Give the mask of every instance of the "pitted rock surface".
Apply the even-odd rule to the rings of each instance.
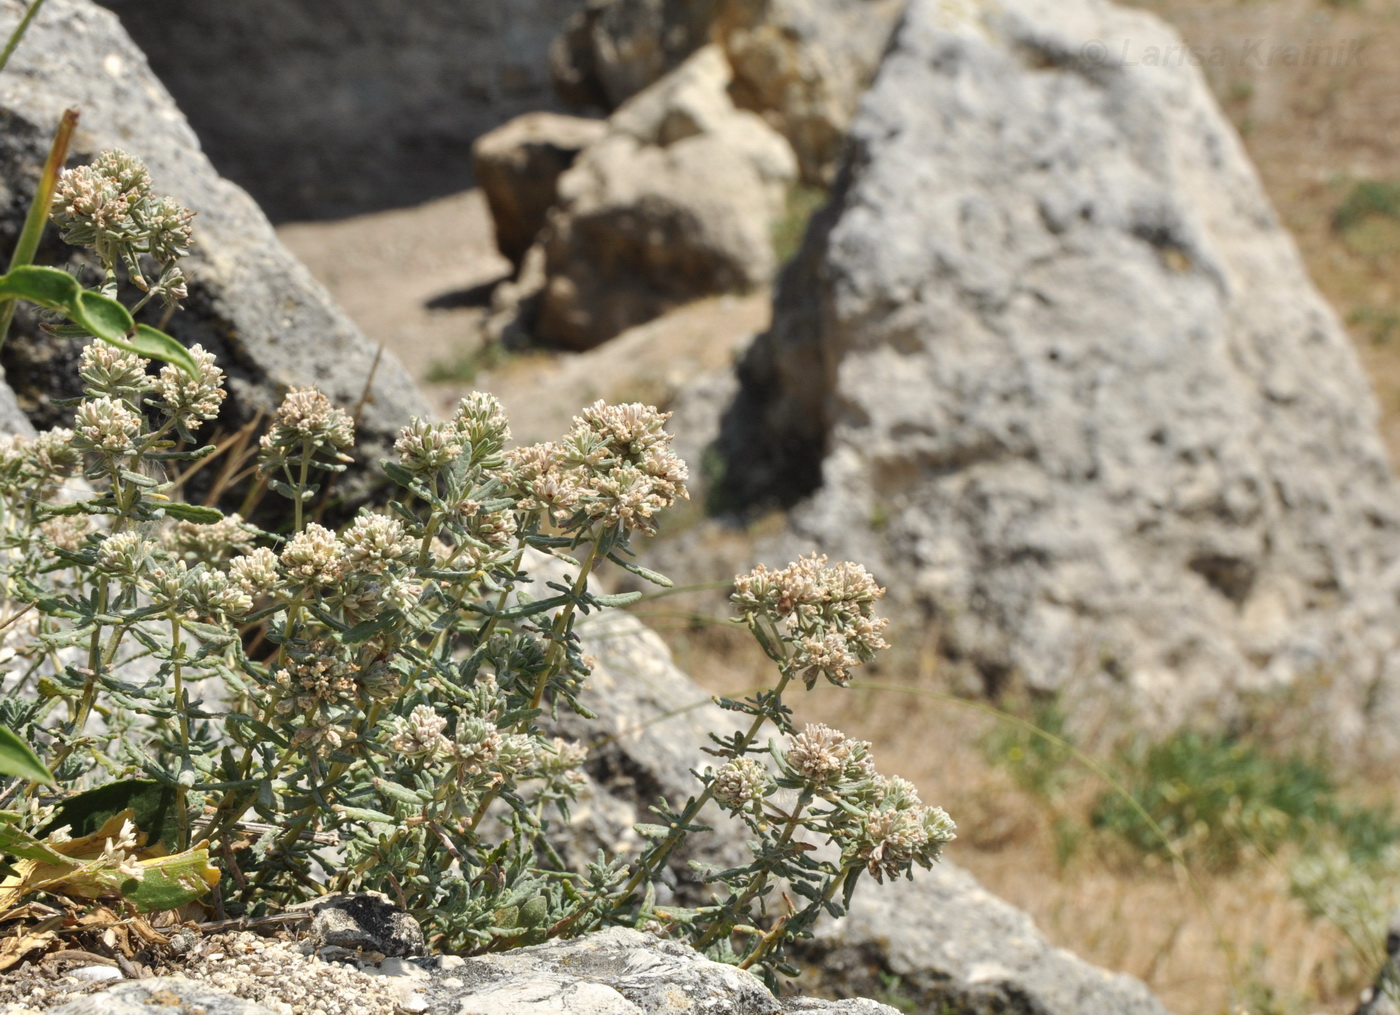
[[[361,893],[353,895],[335,896],[317,902],[311,908],[314,915],[311,938],[317,945],[376,952],[388,957],[421,955],[425,948],[423,931],[415,918],[376,893]]]
[[[708,961],[685,946],[622,928],[613,928],[578,939],[535,946],[501,954],[470,958],[446,975],[461,982],[459,986],[446,986],[443,975],[435,976],[429,1001],[442,1011],[472,1015],[549,1015],[578,1012],[605,1015],[679,1015],[685,1013],[720,1015],[779,1015],[786,1012],[823,1011],[853,1015],[890,1015],[894,1010],[871,1002],[827,1002],[829,1007],[789,1006],[789,1001],[775,998],[757,977],[736,967]]]
[[[850,155],[830,205],[816,216],[799,257],[777,288],[773,329],[755,342],[741,370],[743,389],[727,418],[729,475],[743,498],[798,500],[780,558],[806,546],[865,563],[891,591],[887,604],[911,625],[935,626],[952,669],[970,689],[996,690],[1014,682],[1063,694],[1086,726],[1104,706],[1124,721],[1161,731],[1213,708],[1224,722],[1244,715],[1252,697],[1293,689],[1298,728],[1338,750],[1400,751],[1400,652],[1396,651],[1400,500],[1376,425],[1376,406],[1341,324],[1312,286],[1240,143],[1193,65],[1151,66],[1141,47],[1181,44],[1157,18],[1097,0],[914,1],[853,127]]]

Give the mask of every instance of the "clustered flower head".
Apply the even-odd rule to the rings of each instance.
[[[229,560],[228,572],[232,580],[245,592],[254,597],[267,595],[277,587],[280,579],[278,557],[270,548],[260,547]]]
[[[260,439],[261,453],[260,470],[269,472],[294,462],[306,461],[325,468],[318,455],[337,463],[352,461],[343,451],[354,444],[354,424],[349,414],[332,403],[324,394],[312,387],[289,390],[277,411],[273,427]]]
[[[450,424],[434,423],[415,417],[401,432],[394,446],[402,465],[412,473],[422,475],[434,473],[458,458],[463,451],[463,444],[458,434]]]
[[[473,465],[497,463],[499,454],[511,436],[503,406],[495,396],[481,392],[473,392],[460,401],[452,420],[444,423],[436,423],[416,417],[403,429],[395,443],[395,450],[403,467],[415,475],[424,476],[437,472],[467,453]]]
[[[63,171],[58,182],[50,212],[65,242],[93,249],[109,272],[120,262],[126,266],[133,283],[144,291],[160,294],[171,305],[188,296],[186,282],[176,262],[188,253],[191,242],[190,212],[171,199],[153,195],[151,177],[140,160],[118,149],[101,152],[91,164]],[[159,275],[154,283],[147,279],[139,262],[143,254],[159,264]]]
[[[82,455],[73,445],[74,432],[66,428],[58,427],[37,435],[30,445],[34,464],[41,473],[63,476],[72,475],[82,464]]]
[[[76,552],[84,546],[91,523],[86,516],[57,516],[40,523],[39,529],[45,540],[55,548],[70,552]]]
[[[923,805],[912,783],[899,777],[876,776],[873,783],[873,802],[845,837],[845,848],[853,859],[858,859],[878,882],[885,876],[896,877],[909,871],[913,863],[928,869],[939,857],[943,846],[955,838],[956,825],[941,807]]]
[[[407,561],[417,550],[417,543],[398,518],[376,514],[360,515],[340,536],[344,549],[344,559],[350,571],[358,573],[385,574],[396,564]]]
[[[151,568],[156,544],[135,531],[126,531],[109,535],[98,547],[96,553],[96,565],[101,572],[129,583],[141,577]]]
[[[137,860],[135,854],[139,844],[137,831],[131,820],[127,819],[123,823],[116,836],[106,838],[101,852],[95,863],[100,866],[112,868],[125,877],[140,881],[144,879],[145,869]]]
[[[715,799],[724,806],[736,811],[749,810],[760,804],[763,799],[776,788],[773,778],[764,765],[756,759],[748,757],[732,758],[713,774],[712,786]]]
[[[21,435],[0,435],[0,488],[32,501],[51,498],[66,479],[76,474],[83,464],[83,453],[75,443],[73,430],[56,428],[31,438]]]
[[[458,504],[458,517],[466,534],[492,550],[501,549],[512,544],[516,534],[514,512],[509,509],[489,510],[480,502],[469,498]]]
[[[80,360],[79,373],[87,395],[93,398],[105,396],[139,406],[140,397],[150,386],[147,370],[150,360],[95,340],[83,349]]]
[[[421,704],[414,707],[408,716],[393,716],[385,725],[385,745],[392,753],[406,758],[435,760],[445,755],[451,748],[451,742],[443,734],[448,724],[446,719],[438,714],[430,705]]]
[[[252,608],[253,602],[251,595],[225,573],[217,570],[201,569],[194,575],[190,590],[191,604],[199,614],[204,616],[238,618],[245,616]]]
[[[278,408],[273,432],[281,431],[293,440],[324,444],[340,450],[352,446],[354,442],[354,426],[349,414],[332,404],[325,395],[313,387],[291,388]]]
[[[460,400],[451,424],[452,428],[463,442],[471,447],[474,460],[481,461],[499,453],[511,436],[504,408],[496,396],[483,392],[473,392]]]
[[[539,743],[535,752],[536,764],[536,774],[545,779],[553,788],[567,792],[582,785],[587,781],[582,768],[588,756],[588,749],[582,745],[569,742],[560,737],[554,737],[548,741]]]
[[[135,450],[135,442],[143,430],[141,417],[123,401],[103,396],[95,399],[87,399],[80,403],[75,413],[74,428],[74,446],[84,450],[92,450],[109,457],[127,454]]]
[[[757,617],[767,618],[777,627],[790,652],[785,664],[811,688],[820,675],[840,686],[848,684],[852,668],[873,658],[875,653],[889,646],[881,634],[889,622],[873,614],[874,603],[885,594],[861,565],[845,561],[828,568],[826,555],[805,557],[775,572],[761,565],[747,574],[736,576],[732,600],[752,625]]]
[[[315,586],[334,586],[344,577],[346,562],[345,549],[332,531],[316,523],[311,523],[292,538],[283,549],[280,558],[283,571],[288,580],[295,584]]]
[[[196,429],[202,422],[216,418],[227,393],[223,390],[224,372],[215,363],[214,356],[197,343],[188,348],[198,368],[199,375],[197,379],[175,364],[169,364],[162,368],[153,385],[166,413],[177,419],[189,430]]]
[[[802,784],[818,790],[826,789],[840,783],[860,783],[873,777],[875,772],[868,742],[851,739],[841,732],[822,724],[808,724],[802,732],[792,737],[783,758],[785,765]]]
[[[329,640],[317,640],[294,653],[290,663],[273,673],[273,680],[283,693],[276,705],[277,713],[285,715],[295,712],[306,713],[354,703],[365,682],[365,675],[358,664],[344,657],[343,650]]]
[[[654,514],[689,496],[685,486],[688,475],[686,464],[670,450],[671,435],[663,429],[669,414],[639,403],[612,406],[600,400],[575,417],[572,429],[562,440],[507,451],[507,463],[525,510],[547,510],[557,524],[569,529],[593,525],[655,533]]]

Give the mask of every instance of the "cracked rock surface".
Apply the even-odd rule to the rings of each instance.
[[[1166,731],[1213,707],[1225,722],[1245,715],[1254,697],[1291,688],[1298,734],[1324,739],[1336,751],[1400,752],[1400,656],[1395,623],[1400,574],[1400,499],[1377,428],[1377,408],[1340,321],[1313,287],[1241,144],[1194,65],[1151,66],[1141,48],[1182,45],[1156,17],[1097,0],[913,1],[857,117],[839,181],[774,295],[774,326],[749,349],[724,442],[736,495],[754,502],[776,497],[792,507],[787,552],[809,547],[868,565],[908,624],[937,629],[941,650],[967,691],[996,691],[1014,684],[1065,695],[1070,714]]]

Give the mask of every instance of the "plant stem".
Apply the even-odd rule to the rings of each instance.
[[[63,113],[41,173],[39,182],[9,264],[9,271],[32,263],[51,209],[59,174],[66,160],[70,143],[80,115],[76,109],[68,109]],[[43,0],[35,0],[0,58],[1,70]],[[5,344],[15,310],[17,300],[7,300],[0,312],[0,351]]]
[[[718,918],[707,932],[694,944],[696,950],[701,951],[721,935],[732,932],[737,917],[762,891],[771,873],[771,869],[765,869],[757,874],[741,894],[725,905],[730,916]],[[776,844],[785,845],[790,841],[800,823],[801,813],[815,796],[810,788],[805,788],[796,803]]]
[[[302,531],[304,497],[309,472],[310,458],[313,453],[313,443],[309,441],[303,441],[300,474],[295,487],[297,496],[294,502],[294,534]]]
[[[622,890],[613,906],[614,911],[621,907],[640,885],[660,870],[676,847],[685,836],[684,827],[692,823],[703,807],[713,796],[713,781],[700,795],[692,800],[673,827],[673,831],[658,845],[655,852],[642,858],[637,869]],[[733,756],[740,756],[754,741],[763,725],[769,718],[765,712],[756,716],[749,729],[736,744]],[[783,691],[791,679],[791,674],[785,670],[772,695],[773,700],[780,700]]]
[[[183,685],[182,670],[183,647],[181,637],[181,627],[179,615],[173,611],[169,615],[172,642],[171,655],[173,670],[173,689],[176,709],[179,717],[180,753],[183,774],[183,766],[189,764],[190,746],[188,703]],[[180,850],[188,848],[188,823],[187,788],[178,776],[176,786],[176,816]]]
[[[778,942],[785,936],[787,926],[792,918],[791,914],[779,919],[769,931],[762,936],[754,948],[739,964],[738,968],[747,970],[752,966]],[[847,865],[842,868],[828,886],[821,899],[813,904],[814,907],[825,905],[831,901],[854,865]]]
[[[572,620],[577,602],[586,589],[588,578],[598,558],[598,544],[596,540],[590,547],[589,553],[572,587],[570,601],[561,608],[555,619],[552,630],[552,643],[530,704],[531,709],[538,708],[542,699],[549,680],[559,663],[558,657],[564,646],[564,640]]]
[[[559,656],[578,600],[586,588],[588,578],[598,558],[598,542],[590,544],[590,551],[572,587],[572,594],[569,602],[560,608],[551,630],[551,645],[531,700],[530,709],[538,708],[542,700],[550,678],[560,664]],[[468,826],[474,833],[490,807],[506,786],[502,783],[491,788],[483,797]]]
[[[0,71],[3,71],[38,12],[46,0],[34,0],[29,6],[20,22],[10,36],[4,50],[0,54]]]

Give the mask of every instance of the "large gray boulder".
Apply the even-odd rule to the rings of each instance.
[[[896,976],[900,993],[914,1001],[918,1012],[955,1012],[962,1015],[1167,1015],[1167,1011],[1139,980],[1092,966],[1046,941],[1026,914],[987,892],[965,871],[944,862],[889,890],[858,893],[847,916],[818,926],[813,939],[801,951],[825,989],[839,995],[877,993],[883,983]],[[880,956],[872,968],[871,955]]]
[[[229,430],[276,406],[287,387],[315,384],[340,405],[354,406],[365,392],[377,352],[300,263],[287,252],[250,196],[215,172],[186,121],[113,14],[86,0],[49,0],[0,79],[0,251],[9,251],[16,239],[53,132],[64,109],[74,105],[82,111],[71,159],[83,162],[104,148],[121,147],[146,161],[159,193],[168,193],[195,212],[193,252],[183,263],[189,282],[189,299],[163,326],[186,344],[199,343],[215,354],[228,375],[229,396],[218,425]],[[7,379],[32,421],[47,428],[65,417],[51,399],[77,393],[76,364],[81,342],[44,336],[23,311],[3,353]],[[373,371],[354,453],[359,463],[376,463],[411,414],[428,414],[426,404],[403,368],[386,352]],[[78,254],[60,242],[51,226],[38,262],[63,265]],[[0,0],[0,33],[8,35],[25,7],[16,0]],[[160,307],[142,315],[153,324],[161,324]]]
[[[1292,688],[1300,730],[1337,747],[1395,751],[1400,500],[1376,427],[1376,407],[1342,326],[1311,284],[1242,147],[1192,63],[1143,58],[1181,41],[1156,18],[1097,0],[1012,0],[972,5],[914,0],[854,125],[851,152],[831,205],[819,214],[775,298],[775,324],[748,354],[726,438],[732,487],[749,500],[811,496],[791,514],[790,530],[800,541],[871,565],[907,621],[937,624],[945,654],[973,685],[995,690],[1014,680],[1161,728],[1188,721],[1214,703],[1222,720],[1240,716],[1254,692]]]
[[[104,0],[150,57],[153,68],[181,105],[220,172],[251,191],[273,220],[337,217],[385,207],[411,205],[471,186],[470,146],[475,137],[519,114],[552,106],[548,53],[551,42],[581,0],[241,0]]]

